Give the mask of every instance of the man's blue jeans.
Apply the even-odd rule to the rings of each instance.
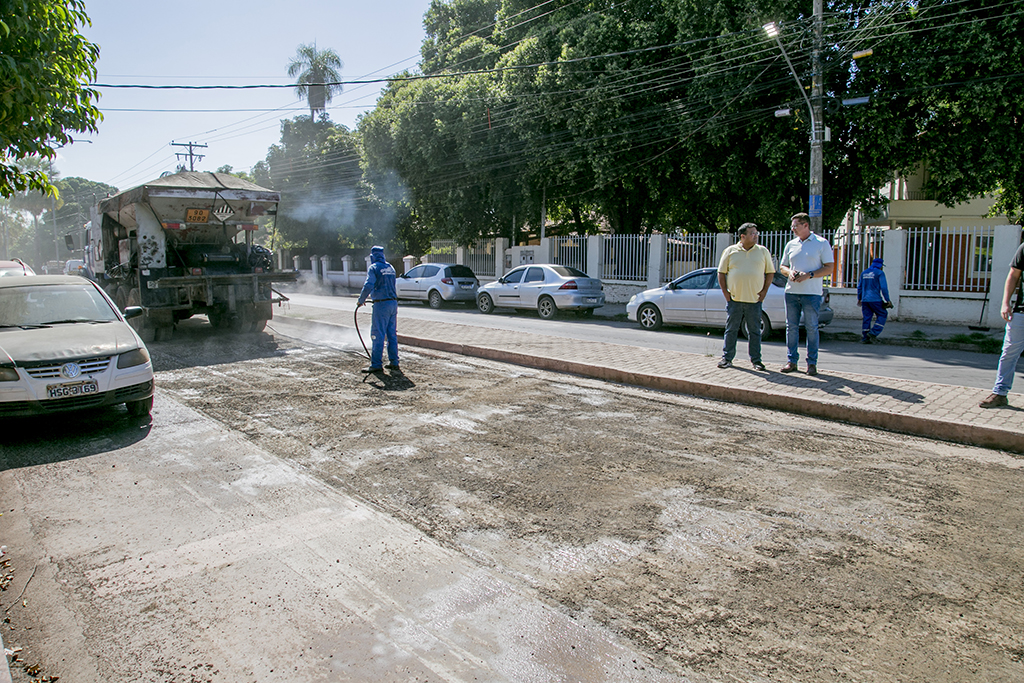
[[[819,336],[818,323],[820,306],[822,299],[822,295],[797,294],[785,293],[787,319],[786,330],[786,336],[789,362],[796,364],[799,359],[799,334],[801,315],[806,329],[807,363],[811,365],[817,365],[819,346]]]
[[[1019,359],[1024,348],[1024,313],[1017,311],[1006,325],[1001,356],[999,362],[995,384],[992,392],[1005,397],[1009,392],[1013,383],[1015,370]]]
[[[737,337],[741,326],[745,321],[748,337],[748,348],[749,356],[752,362],[761,362],[761,318],[762,304],[758,302],[749,303],[732,300],[727,303],[727,323],[723,351],[723,359],[732,361],[736,354]]]

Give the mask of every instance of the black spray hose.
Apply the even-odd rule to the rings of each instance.
[[[368,360],[371,360],[371,355],[361,335],[358,323],[358,311],[359,307],[358,304],[354,312],[354,321],[356,330],[365,353]]]

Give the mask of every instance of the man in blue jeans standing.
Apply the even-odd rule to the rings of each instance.
[[[382,372],[383,349],[386,338],[388,348],[389,362],[388,368],[394,371],[399,371],[399,361],[397,341],[397,315],[396,272],[392,265],[385,260],[383,247],[373,246],[371,250],[371,263],[368,269],[367,276],[357,302],[357,308],[363,306],[368,297],[373,301],[371,335],[372,340],[370,366],[362,371],[368,373]]]
[[[787,279],[785,298],[787,315],[786,333],[788,363],[780,369],[782,373],[791,373],[798,370],[800,321],[802,315],[807,339],[807,375],[816,376],[819,345],[818,315],[823,295],[823,277],[832,273],[834,262],[832,247],[829,242],[811,232],[809,216],[805,213],[798,213],[791,217],[791,228],[795,238],[788,242],[783,252],[779,270]]]
[[[1001,310],[1002,317],[1006,322],[1003,347],[998,366],[996,380],[991,394],[979,404],[981,408],[994,408],[1008,406],[1007,395],[1013,383],[1015,370],[1024,347],[1024,289],[1021,285],[1024,268],[1024,243],[1017,250],[1010,265],[1010,271],[1005,282]],[[1015,305],[1012,300],[1014,293],[1018,294]]]

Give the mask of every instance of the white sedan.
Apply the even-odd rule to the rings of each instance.
[[[605,304],[602,282],[575,268],[552,264],[532,264],[518,267],[494,282],[490,282],[480,287],[477,296],[477,308],[484,313],[491,313],[497,307],[536,309],[541,318],[550,319],[560,311],[573,310],[582,315],[592,314],[593,310]]]
[[[627,315],[629,320],[639,323],[644,329],[657,330],[663,323],[725,328],[727,317],[725,297],[719,286],[717,268],[706,268],[688,273],[659,288],[647,290],[633,296],[627,305]],[[768,293],[762,305],[761,336],[767,338],[775,330],[784,330],[786,322],[785,291],[786,278],[777,272]],[[826,287],[819,315],[819,327],[829,324],[833,318],[833,312],[829,305],[829,295]]]

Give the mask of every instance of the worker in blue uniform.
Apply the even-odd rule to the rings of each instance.
[[[399,371],[399,359],[397,343],[397,315],[396,272],[393,266],[385,260],[383,247],[373,246],[371,250],[371,263],[368,269],[367,276],[357,302],[357,308],[363,306],[368,298],[372,300],[371,353],[370,364],[363,372],[370,373],[381,372],[383,368],[383,351],[385,340],[387,341],[389,362],[388,369]]]
[[[876,258],[871,261],[871,266],[862,273],[858,282],[858,303],[862,308],[863,319],[861,344],[869,344],[880,335],[887,320],[888,310],[892,306],[883,269],[884,263],[881,258]]]

